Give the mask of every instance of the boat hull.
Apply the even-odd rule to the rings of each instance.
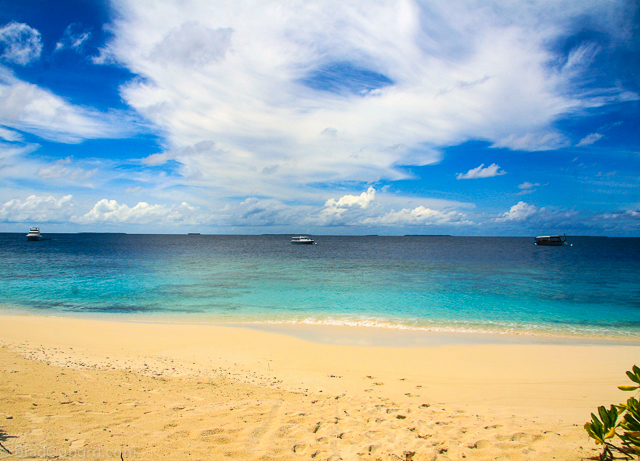
[[[552,236],[538,236],[535,241],[535,245],[540,246],[561,246],[566,245],[566,236],[554,235]]]
[[[562,246],[566,245],[566,242],[553,242],[544,241],[540,242],[536,242],[535,245],[540,246]]]

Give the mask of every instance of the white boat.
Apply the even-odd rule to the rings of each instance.
[[[306,236],[293,236],[291,242],[293,244],[315,244],[314,240]]]
[[[38,227],[31,227],[29,232],[26,236],[28,241],[39,241],[43,239],[39,229]]]
[[[558,235],[552,236],[537,236],[535,241],[535,245],[542,246],[562,246],[566,244],[566,236],[562,236]]]

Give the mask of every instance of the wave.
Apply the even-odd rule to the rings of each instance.
[[[631,339],[640,340],[640,328],[618,328],[607,326],[564,324],[551,323],[549,324],[513,323],[490,321],[479,323],[456,321],[428,321],[412,319],[393,319],[370,317],[331,317],[322,318],[316,317],[246,320],[239,323],[258,324],[327,326],[401,330],[421,332],[472,334],[489,334],[527,336],[608,339]]]

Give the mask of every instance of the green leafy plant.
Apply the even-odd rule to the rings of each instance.
[[[614,452],[622,455],[626,459],[631,459],[634,454],[640,459],[640,405],[636,397],[630,397],[625,404],[611,405],[609,409],[604,406],[598,407],[598,415],[591,414],[592,420],[586,423],[584,427],[590,437],[594,439],[596,443],[605,446],[600,456],[601,461],[614,460]],[[631,371],[626,373],[629,378],[636,385],[626,386],[618,386],[621,391],[640,391],[640,368],[634,365]],[[621,446],[614,444],[617,440],[621,441]]]

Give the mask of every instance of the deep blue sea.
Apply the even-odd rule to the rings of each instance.
[[[288,235],[243,236],[203,235],[45,234],[52,240],[27,242],[24,234],[0,234],[0,313],[22,312],[49,315],[96,316],[120,319],[163,321],[351,325],[433,331],[484,332],[539,335],[640,339],[640,238],[567,237],[570,245],[562,247],[535,247],[533,238],[418,236],[394,237],[315,236],[317,245],[292,245]]]

